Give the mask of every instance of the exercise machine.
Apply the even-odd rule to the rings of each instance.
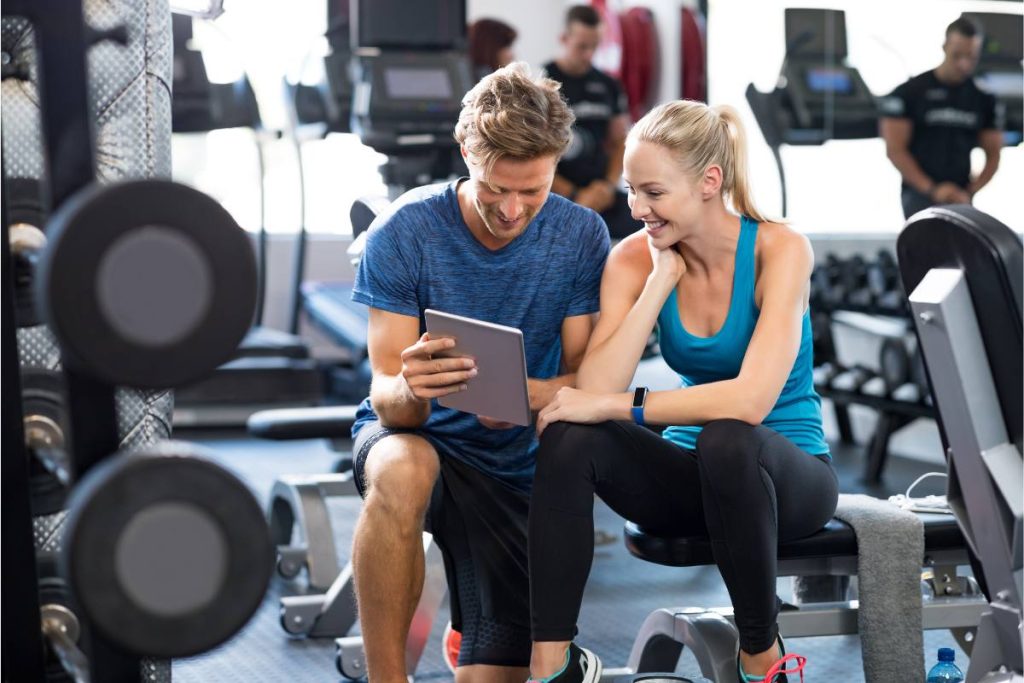
[[[787,214],[787,189],[781,150],[782,145],[821,145],[830,140],[874,138],[878,136],[878,110],[873,96],[856,68],[848,63],[845,14],[842,10],[787,8],[785,12],[785,55],[775,89],[767,93],[758,91],[752,83],[747,88],[746,97],[766,141],[771,150],[779,172],[782,197],[782,214]]]

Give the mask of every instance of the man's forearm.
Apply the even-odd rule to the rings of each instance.
[[[559,389],[565,386],[575,387],[576,373],[571,373],[544,380],[538,379],[528,378],[528,390],[530,407],[531,411],[536,412],[541,410],[548,405]]]
[[[971,195],[975,194],[991,181],[997,171],[999,164],[999,156],[996,154],[987,156],[985,165],[981,172],[969,185],[967,189]]]
[[[923,194],[929,194],[934,188],[935,183],[922,169],[907,149],[890,151],[888,156],[893,164],[900,173],[904,182]]]
[[[430,402],[416,398],[409,389],[408,385],[401,376],[378,376],[373,379],[370,395],[372,406],[382,425],[395,428],[416,428],[425,423],[430,414]]]

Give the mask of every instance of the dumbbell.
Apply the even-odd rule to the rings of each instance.
[[[812,378],[813,384],[816,388],[821,387],[829,387],[832,379],[842,371],[839,367],[831,362],[825,362],[814,367],[812,373]]]
[[[811,316],[811,322],[813,346],[813,354],[814,364],[818,366],[824,363],[835,362],[836,354],[831,326],[831,316],[828,312],[814,311]]]
[[[47,225],[48,242],[40,258],[34,284],[43,317],[58,338],[69,379],[68,390],[80,412],[68,418],[72,424],[90,411],[89,399],[112,401],[106,390],[118,385],[163,389],[194,381],[231,357],[250,325],[256,296],[256,262],[247,236],[219,204],[196,190],[172,182],[148,180],[85,188],[62,205]],[[200,653],[226,640],[248,620],[262,601],[275,559],[265,519],[249,488],[188,444],[166,442],[102,457],[75,483],[69,498],[59,569],[80,611],[74,615],[90,638],[106,640],[99,651],[111,658],[112,647],[134,656],[179,657]],[[63,432],[39,417],[29,438],[41,461],[69,481],[75,475],[59,447]],[[59,609],[43,618],[55,633],[72,631],[74,622]],[[68,637],[59,643],[69,667],[77,668],[86,657]]]
[[[878,252],[875,260],[867,265],[867,284],[872,294],[877,298],[892,290],[898,286],[899,272],[895,259],[889,251],[883,249]]]
[[[910,355],[903,339],[887,338],[880,346],[879,365],[886,388],[886,393],[896,400],[916,402],[919,398],[917,387],[910,380]]]
[[[178,386],[197,380],[231,358],[249,328],[256,301],[256,264],[249,238],[222,206],[207,195],[182,184],[159,180],[137,180],[105,186],[91,185],[67,200],[46,224],[48,245],[42,255],[35,280],[36,294],[45,320],[60,342],[64,360],[106,384],[160,389]]]
[[[61,553],[37,554],[42,632],[49,647],[48,680],[59,680],[61,668],[78,680],[89,679],[89,639],[82,632],[89,624],[125,651],[142,656],[185,657],[205,651],[225,641],[246,623],[262,602],[274,557],[261,509],[246,486],[233,475],[203,457],[201,451],[189,444],[166,442],[158,446],[118,454],[90,472],[72,493]]]
[[[195,445],[168,441],[153,446],[117,453],[92,469],[74,489],[70,497],[59,570],[91,625],[110,641],[132,654],[169,658],[191,656],[221,644],[245,624],[261,603],[273,569],[274,551],[261,508],[247,487],[228,471],[210,461]]]
[[[829,253],[826,257],[824,263],[818,265],[812,273],[811,286],[811,293],[814,298],[813,306],[825,310],[830,310],[837,307],[842,303],[846,291],[841,279],[842,263],[835,254]]]
[[[874,263],[870,264],[868,270],[868,280],[869,286],[874,296],[876,307],[881,311],[892,314],[904,314],[908,306],[907,298],[903,292],[899,274],[898,266],[891,252],[884,250],[880,250]]]
[[[859,392],[864,385],[875,376],[875,373],[868,369],[860,366],[857,366],[838,373],[832,379],[830,383],[830,387],[839,391],[854,392]]]
[[[873,296],[868,286],[867,271],[867,265],[863,257],[859,255],[853,255],[842,264],[841,277],[845,291],[845,302],[852,307],[863,308],[871,307]]]

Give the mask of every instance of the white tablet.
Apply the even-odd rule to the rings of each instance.
[[[455,347],[444,352],[444,356],[469,357],[475,358],[478,374],[467,382],[467,390],[441,397],[438,401],[442,406],[527,427],[532,422],[527,385],[527,375],[523,335],[519,329],[428,309],[425,313],[427,331],[432,339],[450,337],[456,340]]]

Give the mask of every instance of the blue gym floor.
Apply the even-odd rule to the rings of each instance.
[[[596,511],[597,527],[614,538],[598,547],[582,610],[579,641],[596,652],[607,667],[620,667],[626,662],[637,629],[650,610],[670,606],[724,606],[730,603],[716,568],[669,568],[645,563],[630,556],[622,543],[622,520],[598,501]],[[202,656],[174,661],[173,678],[182,683],[252,682],[261,681],[317,682],[342,680],[335,667],[333,639],[313,640],[289,639],[279,625],[278,598],[300,588],[275,578],[263,604],[248,626],[228,643]],[[243,478],[264,502],[276,477],[286,473],[317,473],[330,471],[339,455],[321,441],[282,443],[256,441],[241,434],[179,433],[178,437],[207,445],[213,457]],[[937,458],[904,457],[895,452],[889,459],[881,485],[865,485],[861,480],[864,447],[835,444],[833,452],[842,492],[885,496],[902,491],[921,474],[941,468]],[[790,642],[790,650],[808,656],[807,683],[819,681],[864,681],[858,636],[802,639]],[[441,659],[440,636],[448,617],[445,605],[437,621],[416,675],[416,681],[449,681],[453,679]],[[346,561],[359,502],[355,499],[331,501],[331,514],[341,561]],[[894,442],[894,446],[912,454],[937,445],[934,425],[925,423]],[[925,632],[925,663],[931,663],[939,646],[957,647],[948,631]],[[685,653],[677,672],[703,682],[693,656]],[[942,481],[933,479],[920,486],[915,495],[941,492]],[[785,600],[791,594],[788,578],[779,580],[779,595]],[[966,656],[957,648],[957,661],[966,663]]]

